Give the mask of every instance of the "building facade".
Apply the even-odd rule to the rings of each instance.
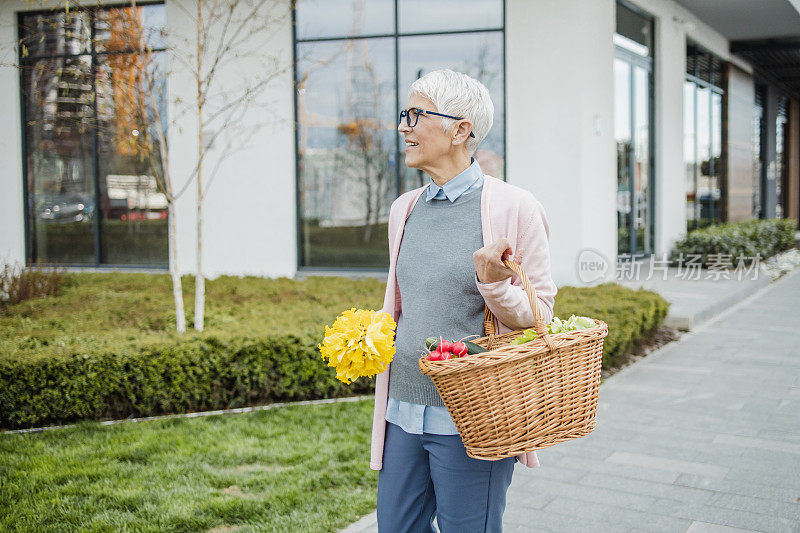
[[[388,265],[387,217],[392,200],[427,181],[425,174],[405,168],[396,123],[412,80],[436,68],[453,68],[479,78],[489,89],[496,107],[494,128],[475,154],[485,172],[531,191],[543,204],[548,215],[554,279],[561,285],[579,283],[577,261],[587,249],[607,259],[665,253],[689,230],[714,223],[754,218],[797,217],[800,210],[800,12],[791,0],[764,0],[757,11],[746,1],[654,0],[440,0],[298,0],[295,10],[287,0],[274,0],[232,17],[239,34],[207,4],[202,32],[196,31],[197,4],[184,0],[112,4],[65,12],[54,2],[39,4],[16,0],[0,4],[0,91],[5,127],[0,130],[0,225],[0,257],[9,262],[89,267],[168,268],[168,198],[174,197],[178,267],[183,274],[196,271],[198,152],[203,146],[203,262],[206,275],[292,276],[314,274],[385,275]],[[204,46],[199,78],[206,88],[202,129],[197,112],[197,37]]]

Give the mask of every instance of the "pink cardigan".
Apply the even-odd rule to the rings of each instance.
[[[521,249],[521,257],[515,255],[535,288],[540,312],[546,322],[552,321],[554,301],[557,289],[552,279],[548,241],[549,231],[544,209],[530,192],[493,177],[486,175],[482,191],[481,204],[482,233],[484,246],[506,236],[511,243],[515,254]],[[533,326],[534,319],[529,300],[516,274],[506,280],[485,284],[475,282],[487,305],[494,315],[496,332],[501,333]],[[403,194],[392,203],[388,229],[390,261],[383,311],[390,314],[396,322],[401,312],[401,298],[396,277],[396,264],[406,219],[427,185]],[[376,378],[375,402],[372,435],[370,469],[381,470],[386,425],[385,417],[388,400],[389,367]],[[517,456],[518,461],[531,468],[540,466],[535,451]]]

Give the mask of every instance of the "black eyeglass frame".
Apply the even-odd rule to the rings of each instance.
[[[422,114],[434,115],[457,120],[462,120],[465,118],[453,116],[431,111],[427,111],[420,108],[412,107],[407,110],[405,109],[401,110],[399,116],[398,124],[402,123],[404,116],[406,119],[406,124],[410,127],[414,127],[417,125],[419,117]],[[408,111],[417,111],[413,126],[411,123],[411,115]],[[470,137],[475,138],[474,132],[470,131]]]

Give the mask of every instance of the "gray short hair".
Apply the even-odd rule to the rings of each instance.
[[[479,143],[487,136],[493,123],[494,108],[489,91],[481,82],[465,74],[446,69],[431,72],[416,80],[409,89],[409,96],[416,95],[429,99],[436,107],[438,112],[466,118],[472,123],[474,138],[468,138],[465,146],[469,154],[473,154]],[[452,119],[442,118],[442,128],[446,131],[456,122]]]

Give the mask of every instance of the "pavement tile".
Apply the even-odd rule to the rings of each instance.
[[[657,500],[651,509],[651,513],[666,515],[691,520],[772,533],[795,533],[797,521],[765,514],[711,506],[694,502],[681,502],[667,499]]]
[[[624,509],[607,505],[590,503],[576,499],[559,497],[545,507],[543,511],[567,515],[571,514],[587,520],[596,520],[606,522],[612,522],[616,528],[627,526],[635,528],[646,524],[648,531],[661,531],[666,532],[685,531],[689,526],[691,522],[685,519],[663,515],[657,515],[651,512],[641,512],[628,509]]]
[[[616,452],[605,461],[662,470],[675,471],[683,473],[692,473],[709,477],[724,477],[730,470],[729,468],[697,462],[672,459],[665,459],[661,457],[653,455],[634,453],[620,452]]]
[[[567,466],[573,468],[581,468],[591,472],[608,473],[628,478],[665,483],[673,483],[681,474],[678,472],[674,472],[663,470],[648,469],[635,466],[631,466],[604,462],[576,457],[566,457],[558,462],[555,466]]]
[[[668,498],[685,502],[707,502],[714,493],[710,490],[697,488],[630,478],[607,473],[592,473],[587,474],[581,481],[582,484],[639,494],[660,498]]]
[[[712,524],[704,522],[694,521],[686,532],[687,533],[759,533],[752,530],[737,528],[715,524]]]
[[[790,503],[778,502],[765,498],[750,497],[733,494],[721,493],[715,493],[708,503],[716,507],[720,507],[737,510],[748,511],[756,513],[771,515],[792,520],[800,525],[800,503]]]
[[[538,494],[546,494],[552,498],[559,497],[571,498],[590,502],[611,505],[617,507],[641,511],[646,511],[656,501],[655,497],[622,491],[596,487],[588,485],[558,482],[551,480],[540,479],[535,481],[526,487],[526,491]]]
[[[569,514],[565,515],[519,506],[513,506],[506,509],[503,521],[504,530],[531,532],[537,532],[544,531],[562,533],[574,532],[599,533],[606,533],[620,531],[618,522],[611,520],[601,520],[594,517],[580,517]]]
[[[674,481],[674,485],[704,489],[718,493],[724,493],[761,498],[787,503],[800,503],[800,491],[779,487],[769,484],[756,483],[752,480],[742,481],[726,479],[714,479],[688,474],[682,474]]]

